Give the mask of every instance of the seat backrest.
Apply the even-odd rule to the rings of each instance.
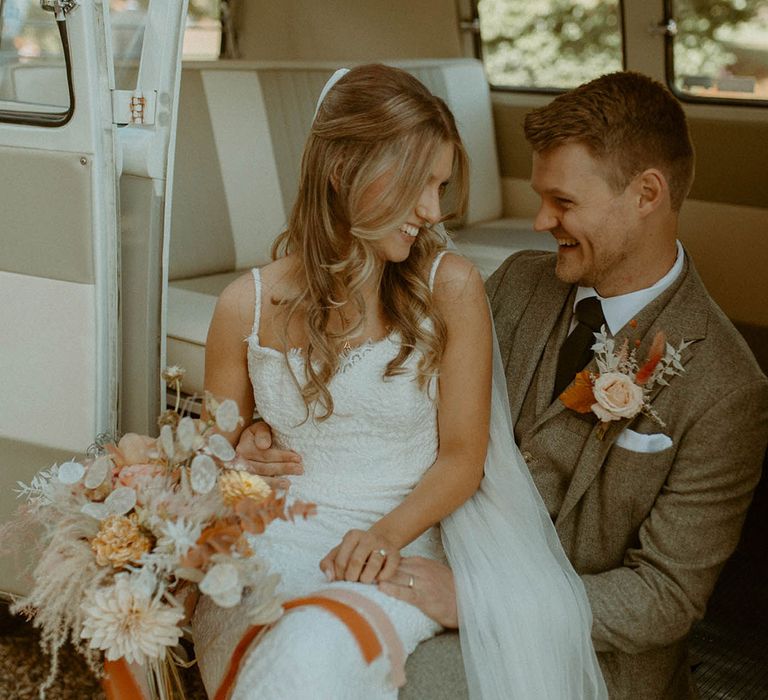
[[[320,91],[337,66],[329,63],[283,62],[188,63],[183,67],[177,136],[172,221],[170,279],[183,279],[250,267],[268,262],[272,241],[283,230],[297,190],[301,155]],[[488,85],[480,62],[470,58],[392,62],[415,75],[433,92],[445,100],[454,113],[471,161],[469,208],[465,220],[467,224],[497,218],[501,215],[501,192]]]

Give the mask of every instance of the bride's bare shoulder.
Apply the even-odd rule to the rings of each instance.
[[[434,272],[435,275],[433,293],[435,300],[438,304],[445,302],[452,303],[459,297],[469,292],[474,295],[484,296],[484,288],[482,278],[476,267],[466,258],[455,252],[447,250],[437,263],[437,268]]]
[[[298,262],[292,254],[277,259],[260,269],[263,294],[276,298],[282,298],[291,297],[298,292]]]
[[[253,271],[248,271],[235,279],[221,293],[216,306],[215,317],[219,323],[226,325],[228,332],[239,333],[243,337],[249,334],[255,317],[255,304],[257,296],[255,286],[256,281]],[[259,268],[260,293],[262,316],[270,317],[274,305],[266,303],[270,300],[290,298],[296,294],[298,287],[296,280],[296,262],[290,255],[278,259]]]
[[[287,256],[269,263],[259,268],[260,283],[263,291],[274,294],[289,294],[294,291],[296,285],[294,280],[295,262],[291,257]],[[253,308],[256,295],[254,274],[251,270],[242,274],[229,284],[222,292],[219,298],[219,305],[231,309],[237,309],[248,307]]]

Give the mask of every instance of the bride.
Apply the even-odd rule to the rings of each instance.
[[[257,554],[281,575],[280,593],[298,602],[236,662],[247,625],[236,608],[225,612],[202,599],[193,621],[196,651],[208,694],[234,698],[396,698],[404,657],[441,628],[414,606],[384,594],[375,584],[392,579],[402,555],[444,559],[441,537],[457,580],[470,691],[477,698],[593,698],[606,696],[589,637],[591,618],[583,589],[567,563],[511,437],[505,390],[482,280],[470,262],[449,251],[433,225],[445,218],[440,203],[447,188],[459,217],[466,202],[467,159],[450,110],[411,75],[392,67],[370,65],[339,72],[325,86],[303,155],[298,196],[287,227],[273,246],[273,262],[235,281],[220,295],[206,345],[205,386],[214,396],[235,398],[244,417],[256,411],[272,427],[275,444],[302,455],[303,473],[289,477],[291,496],[317,504],[317,516],[298,523],[277,522],[251,542]],[[373,628],[387,653],[371,663],[355,615]],[[226,435],[236,444],[241,431]]]

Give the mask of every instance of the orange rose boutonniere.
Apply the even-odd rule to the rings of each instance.
[[[676,349],[668,343],[663,332],[658,332],[654,338],[646,360],[641,366],[636,357],[636,348],[629,349],[629,342],[626,338],[617,350],[614,338],[608,337],[605,326],[595,335],[596,343],[592,346],[599,372],[584,370],[577,374],[573,382],[559,397],[565,406],[579,413],[594,413],[600,421],[598,437],[602,438],[611,422],[634,417],[643,412],[664,427],[664,422],[651,406],[649,398],[652,390],[656,385],[667,385],[670,377],[684,372],[680,353],[692,343],[683,340]]]

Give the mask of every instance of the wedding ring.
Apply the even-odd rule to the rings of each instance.
[[[409,575],[408,586],[411,589],[415,588],[414,587],[415,581],[413,575]]]
[[[382,557],[386,557],[387,556],[387,552],[385,549],[382,549],[378,550],[378,552]]]

